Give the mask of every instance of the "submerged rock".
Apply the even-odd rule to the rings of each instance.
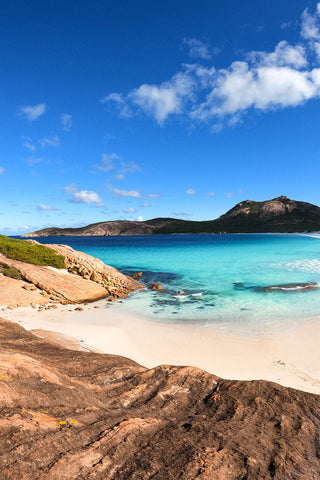
[[[131,275],[129,275],[133,278],[140,278],[142,277],[142,273],[140,270],[139,272],[135,272]]]
[[[258,288],[255,290],[264,292],[273,291],[291,291],[312,290],[320,288],[320,284],[316,282],[301,282],[303,283],[299,283],[281,284]]]
[[[158,291],[163,289],[162,285],[158,283],[153,283],[149,285],[149,288],[154,291]]]

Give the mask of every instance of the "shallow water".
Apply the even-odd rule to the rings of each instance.
[[[164,290],[159,292],[143,291],[134,294],[122,304],[118,304],[112,307],[120,310],[124,310],[156,320],[178,322],[189,322],[208,325],[234,331],[246,331],[259,334],[274,329],[291,327],[307,318],[320,315],[320,289],[305,290],[291,285],[278,289],[265,290],[265,287],[284,284],[311,283],[320,285],[320,241],[317,236],[260,234],[240,235],[169,235],[114,237],[50,237],[36,239],[44,243],[63,243],[92,255],[128,274],[138,271],[143,271],[143,280],[146,284],[152,282],[162,283]]]

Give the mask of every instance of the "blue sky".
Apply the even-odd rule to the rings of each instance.
[[[94,0],[11,1],[0,5],[1,99],[0,122],[0,233],[17,234],[48,226],[75,226],[116,219],[147,219],[159,216],[169,216],[197,220],[215,218],[243,199],[265,200],[282,194],[319,205],[320,142],[319,127],[320,97],[320,3],[313,1],[245,0],[169,2]]]

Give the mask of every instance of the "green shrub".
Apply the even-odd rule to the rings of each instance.
[[[24,240],[13,239],[0,234],[0,252],[4,254],[7,257],[11,259],[42,266],[51,266],[60,269],[66,268],[65,267],[64,257],[55,253],[54,251],[42,245],[34,245]]]
[[[21,280],[22,278],[21,272],[17,269],[13,267],[9,267],[1,266],[0,264],[0,273],[1,273],[5,276],[16,279]]]

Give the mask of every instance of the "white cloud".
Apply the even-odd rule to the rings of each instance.
[[[143,217],[142,216],[138,216],[137,219],[137,221],[142,222],[143,221]]]
[[[63,113],[61,116],[61,128],[65,131],[70,131],[72,127],[72,115]]]
[[[142,207],[148,207],[151,205],[147,202],[144,202],[139,205]]]
[[[235,194],[234,192],[227,192],[225,195],[226,198],[228,199],[232,198]]]
[[[124,213],[135,213],[136,211],[136,209],[134,208],[128,208],[124,210]]]
[[[289,44],[285,41],[280,41],[273,52],[269,53],[260,51],[256,51],[252,52],[247,57],[257,65],[264,66],[276,67],[291,66],[295,68],[299,69],[307,65],[306,51],[305,47],[301,45],[297,45],[293,46]]]
[[[161,195],[159,194],[148,194],[147,196],[151,199],[156,199],[161,198]]]
[[[24,118],[30,121],[34,121],[36,120],[45,113],[46,109],[46,104],[44,103],[43,103],[31,106],[21,106],[19,109],[19,114]]]
[[[186,190],[186,192],[188,195],[192,195],[196,194],[196,191],[194,189],[190,188]]]
[[[132,101],[133,104],[137,106],[145,113],[154,117],[159,124],[162,124],[169,115],[181,113],[186,102],[193,97],[194,80],[193,80],[192,76],[184,72],[175,74],[169,81],[163,83],[159,86],[145,84],[134,90],[128,95],[128,99]]]
[[[291,44],[285,40],[280,41],[271,51],[251,51],[225,68],[217,69],[213,66],[208,67],[199,63],[191,65],[183,65],[182,70],[158,85],[144,84],[130,91],[126,94],[112,94],[104,98],[105,103],[116,100],[121,103],[121,108],[129,108],[132,114],[141,112],[152,117],[161,125],[170,117],[186,119],[192,122],[200,122],[209,123],[214,131],[219,132],[225,124],[232,126],[241,123],[243,115],[251,109],[265,111],[301,105],[311,99],[320,97],[320,1],[316,11],[312,14],[306,9],[302,15],[301,37],[298,43]],[[185,40],[187,46],[198,45],[194,39]]]
[[[4,168],[0,166],[0,174],[3,174],[5,170]]]
[[[96,204],[97,207],[101,207],[104,206],[103,200],[99,197],[97,193],[93,191],[82,190],[72,194],[71,202],[76,203],[92,204]]]
[[[317,56],[318,60],[320,60],[320,3],[318,3],[316,11],[313,15],[309,13],[307,8],[303,13],[302,17],[301,36],[305,39],[309,41],[310,46],[315,52]]]
[[[317,10],[316,14],[312,15],[313,14],[309,14],[308,9],[305,9],[302,15],[301,36],[306,39],[309,40],[311,39],[320,40],[320,34],[318,22],[318,18],[320,14],[319,3],[317,6]]]
[[[116,167],[114,163],[115,160],[120,160],[121,157],[114,153],[110,153],[112,154],[102,154],[101,164],[95,166],[96,169],[101,170],[105,172],[111,171],[112,170]]]
[[[185,38],[183,39],[183,43],[188,49],[188,53],[190,57],[194,58],[198,58],[205,59],[207,60],[211,58],[211,55],[208,47],[207,44],[200,40],[195,38]]]
[[[36,206],[39,208],[37,209],[44,211],[57,211],[58,209],[44,204],[40,204]]]
[[[128,197],[139,198],[141,197],[141,193],[139,191],[131,190],[132,191],[126,190],[122,190],[109,186],[109,190],[113,192],[116,196]]]
[[[205,101],[194,109],[192,113],[193,118],[206,121],[218,116],[234,115],[252,108],[259,110],[266,110],[278,107],[296,106],[311,98],[320,95],[320,69],[315,69],[310,72],[299,71],[289,67],[268,67],[250,68],[246,62],[234,62],[228,70],[222,70],[218,73],[215,87],[207,97]]]
[[[54,136],[44,138],[39,141],[40,144],[42,148],[49,146],[53,147],[57,147],[60,146],[60,138],[56,135],[52,135]]]
[[[212,197],[215,196],[215,192],[211,191],[213,192],[208,192],[207,195],[208,196]]]
[[[78,191],[77,185],[73,183],[73,184],[68,185],[62,188],[62,191],[69,194],[72,194]]]
[[[103,201],[96,192],[92,191],[84,190],[79,191],[77,185],[75,184],[71,184],[62,188],[62,191],[68,194],[72,195],[70,202],[75,203],[91,204],[95,204],[98,207],[103,207],[104,205]]]

